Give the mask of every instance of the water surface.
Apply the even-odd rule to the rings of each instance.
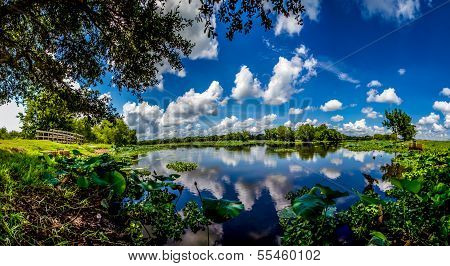
[[[210,244],[221,245],[279,245],[281,232],[278,223],[277,212],[290,204],[285,198],[286,194],[304,186],[311,187],[317,184],[328,186],[336,190],[349,192],[349,196],[337,199],[337,210],[347,208],[359,199],[353,191],[363,191],[368,184],[362,173],[366,173],[380,180],[374,184],[374,191],[383,195],[385,190],[391,187],[389,183],[381,179],[380,167],[390,162],[392,155],[381,151],[361,152],[355,152],[334,146],[305,146],[297,147],[297,152],[277,152],[275,148],[262,145],[241,148],[217,148],[213,147],[199,148],[181,148],[157,151],[139,157],[137,167],[148,167],[160,174],[169,174],[175,171],[166,168],[167,163],[175,161],[188,161],[197,163],[199,167],[194,171],[183,173],[176,182],[186,187],[178,203],[177,208],[182,208],[188,200],[200,201],[194,185],[196,181],[203,196],[241,201],[246,209],[238,217],[224,223],[210,226]],[[169,243],[175,245],[207,245],[208,238],[206,230],[197,233],[187,232],[181,242]]]

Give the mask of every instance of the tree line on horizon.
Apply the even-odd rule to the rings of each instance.
[[[84,136],[87,142],[114,144],[118,146],[137,144],[143,145],[148,144],[181,143],[213,141],[236,141],[265,140],[289,142],[301,141],[304,142],[339,142],[345,140],[397,140],[399,135],[402,140],[412,140],[416,133],[415,126],[411,124],[411,117],[399,109],[385,112],[385,119],[382,124],[393,132],[389,134],[375,134],[372,136],[351,136],[343,134],[335,129],[329,128],[324,124],[317,126],[306,124],[300,125],[294,129],[286,126],[280,126],[264,130],[264,133],[256,134],[252,134],[248,131],[232,132],[220,135],[196,136],[179,137],[138,141],[136,130],[132,129],[127,126],[122,118],[117,117],[111,121],[106,119],[98,121],[93,120],[88,117],[76,117],[69,111],[60,105],[56,106],[48,105],[44,108],[39,108],[32,104],[26,107],[25,114],[21,113],[19,117],[22,123],[22,132],[13,131],[9,132],[4,128],[0,129],[0,139],[26,138],[33,139],[35,135],[36,130],[46,130],[55,129],[64,130],[80,134]],[[51,110],[55,108],[58,110]]]

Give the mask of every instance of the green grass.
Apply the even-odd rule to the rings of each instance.
[[[388,152],[407,152],[409,146],[412,142],[411,141],[401,142],[387,141],[372,140],[368,141],[347,141],[342,144],[343,147],[353,151],[365,151],[380,150]],[[448,151],[450,148],[450,141],[440,141],[422,140],[418,140],[416,144],[422,144],[424,151]]]
[[[25,153],[31,155],[38,155],[48,151],[66,150],[70,151],[75,149],[80,151],[83,155],[90,155],[94,154],[96,150],[101,149],[110,149],[112,145],[106,144],[91,144],[91,143],[79,145],[80,144],[63,144],[55,142],[43,140],[35,140],[15,139],[10,140],[0,140],[0,150],[4,150],[12,152],[18,152]]]

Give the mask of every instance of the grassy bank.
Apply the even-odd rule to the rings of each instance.
[[[112,145],[106,144],[81,144],[83,145],[75,144],[63,144],[50,141],[38,140],[13,139],[11,140],[0,140],[0,150],[15,152],[25,153],[31,155],[38,155],[44,152],[63,150],[70,151],[74,150],[78,150],[82,153],[88,155],[92,155],[96,153],[96,151],[110,149]]]
[[[395,153],[396,152],[407,152],[409,146],[412,142],[411,141],[403,142],[399,141],[399,142],[380,140],[372,140],[368,141],[349,141],[343,142],[342,147],[346,148],[353,151],[367,151],[378,150]],[[448,151],[450,148],[450,141],[440,141],[422,140],[418,140],[416,143],[422,145],[424,151]]]

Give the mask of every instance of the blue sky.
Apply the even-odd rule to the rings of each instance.
[[[149,90],[144,95],[144,103],[138,103],[136,98],[128,92],[119,92],[109,84],[110,74],[104,77],[104,85],[97,88],[103,93],[110,93],[113,104],[131,127],[138,129],[141,138],[152,138],[181,135],[223,133],[240,130],[248,130],[255,133],[269,127],[285,124],[294,127],[302,123],[325,123],[347,134],[358,135],[386,132],[381,127],[384,110],[399,107],[411,115],[418,129],[420,138],[448,139],[450,126],[450,89],[444,89],[450,87],[450,1],[426,0],[356,0],[352,1],[332,0],[304,0],[307,10],[302,28],[289,20],[275,19],[276,29],[267,32],[257,25],[249,35],[237,35],[232,42],[225,39],[225,30],[222,24],[218,24],[217,31],[219,37],[215,40],[210,40],[201,34],[202,24],[185,32],[197,45],[192,56],[183,60],[184,73],[175,73],[165,66],[160,69],[163,86]],[[196,7],[183,4],[185,14],[192,15]]]

